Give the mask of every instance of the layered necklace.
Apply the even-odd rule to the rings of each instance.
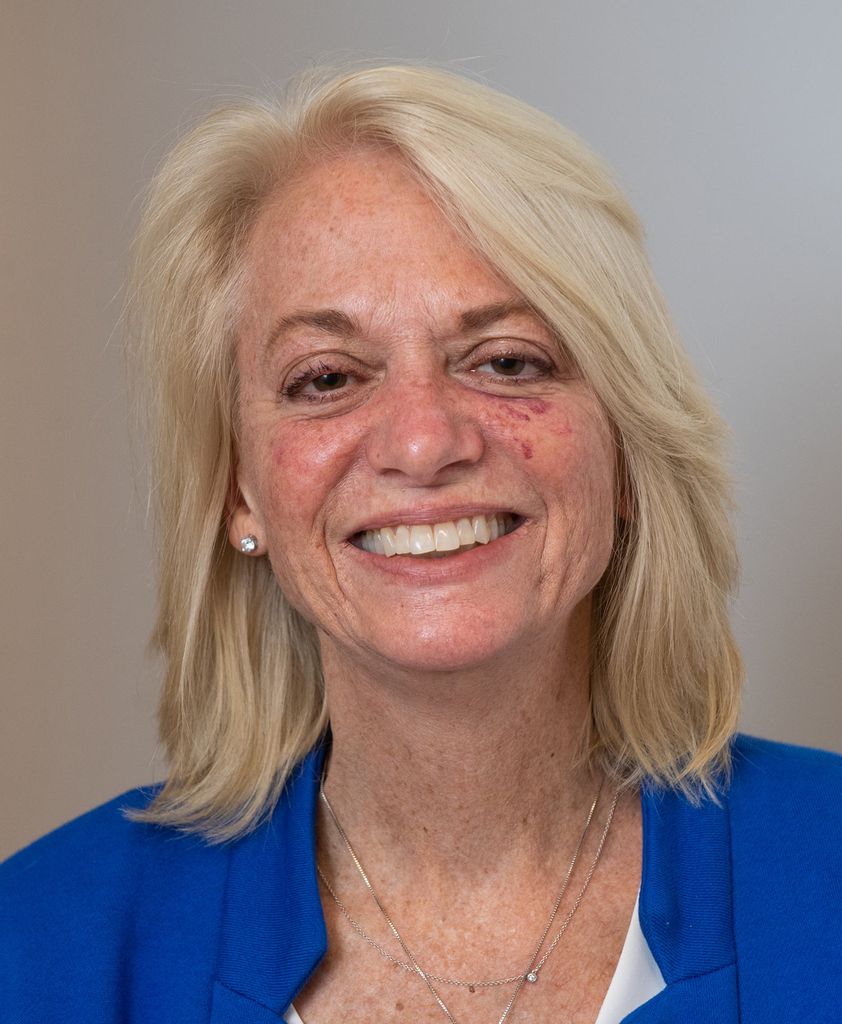
[[[444,1001],[436,985],[459,986],[474,992],[478,989],[515,985],[514,990],[497,1023],[504,1024],[525,984],[537,984],[540,972],[564,935],[583,899],[602,853],[619,797],[619,791],[614,796],[593,859],[575,900],[545,952],[541,952],[554,923],[600,799],[601,786],[588,812],[571,860],[564,877],[549,918],[525,970],[505,978],[469,981],[438,975],[423,969],[401,935],[377,894],[363,866],[324,791],[324,776],[320,786],[320,797],[369,894],[404,953],[406,961],[394,956],[368,934],[349,912],[338,896],[321,867],[317,865],[318,874],[339,910],[355,931],[384,958],[396,966],[419,976],[451,1024],[458,1024],[456,1017]]]

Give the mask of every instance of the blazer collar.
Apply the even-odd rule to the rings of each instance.
[[[736,951],[733,924],[730,825],[727,796],[719,806],[707,798],[696,808],[676,792],[644,787],[641,796],[643,819],[643,858],[639,913],[641,928],[666,983],[665,989],[627,1017],[622,1024],[672,1024],[679,1019],[684,1024],[734,1024],[739,1020]]]
[[[211,1024],[275,1024],[326,954],[327,939],[315,868],[315,828],[319,781],[326,747],[322,742],[309,753],[293,773],[269,820],[230,848],[219,956],[211,1016]],[[738,1020],[736,958],[733,928],[729,817],[726,801],[721,807],[708,800],[695,808],[678,794],[644,788],[641,794],[643,818],[643,862],[639,912],[641,928],[667,985],[665,989],[625,1019],[624,1024],[666,1024],[680,1019],[683,1024],[731,1024]]]
[[[321,742],[309,753],[292,774],[269,820],[230,847],[219,955],[211,1016],[211,1024],[278,1024],[278,1020],[320,962],[328,945],[316,874],[315,829],[318,789],[325,749]]]

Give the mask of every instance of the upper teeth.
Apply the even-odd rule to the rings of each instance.
[[[512,524],[512,516],[506,513],[490,515],[481,515],[429,525],[400,525],[365,531],[360,535],[360,544],[364,550],[389,557],[399,554],[422,555],[434,552],[450,552],[477,544],[486,544],[509,531]]]

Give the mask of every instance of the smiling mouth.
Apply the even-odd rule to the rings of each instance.
[[[399,555],[432,558],[442,558],[462,553],[478,546],[489,544],[519,528],[525,520],[522,516],[506,512],[490,515],[480,515],[432,524],[398,525],[363,531],[349,538],[353,545],[369,553],[390,557]]]

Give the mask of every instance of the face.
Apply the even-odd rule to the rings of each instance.
[[[254,533],[289,601],[318,628],[323,646],[356,658],[373,658],[406,668],[460,669],[554,644],[571,615],[585,606],[608,561],[613,543],[615,459],[610,425],[589,386],[576,375],[555,338],[514,289],[466,246],[394,154],[362,151],[318,164],[266,204],[256,223],[248,251],[249,284],[237,355],[241,386],[240,499],[231,519],[231,543]]]

